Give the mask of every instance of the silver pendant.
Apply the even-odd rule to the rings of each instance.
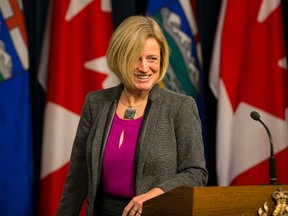
[[[126,110],[124,115],[124,119],[134,119],[136,115],[136,109],[132,107],[128,107]]]

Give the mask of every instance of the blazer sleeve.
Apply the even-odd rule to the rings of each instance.
[[[177,113],[174,118],[174,123],[176,139],[177,149],[177,174],[173,177],[162,183],[157,186],[161,188],[165,191],[168,191],[182,185],[193,186],[203,186],[207,184],[208,178],[208,173],[206,169],[204,152],[204,148],[202,136],[202,132],[201,123],[198,111],[197,105],[192,97],[185,97],[180,105]]]
[[[92,120],[90,109],[89,93],[85,101],[74,141],[71,155],[69,171],[67,176],[63,194],[60,203],[57,214],[57,216],[78,215],[81,210],[82,206],[87,195],[88,187],[88,173],[86,159],[86,146],[88,134],[89,134]]]

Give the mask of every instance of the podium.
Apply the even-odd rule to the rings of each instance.
[[[223,187],[217,186],[195,187],[182,186],[154,198],[143,203],[142,216],[192,216],[190,215],[197,216],[212,216],[220,215],[222,216],[227,215],[231,216],[236,215],[246,216],[259,215],[258,210],[261,208],[264,212],[266,209],[266,215],[271,215],[276,206],[275,201],[272,197],[273,192],[282,190],[286,193],[288,189],[287,185],[263,185],[259,186],[231,186]],[[287,197],[286,200],[288,202]],[[264,213],[260,215],[264,215]]]

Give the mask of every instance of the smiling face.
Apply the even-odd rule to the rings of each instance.
[[[115,74],[128,90],[133,94],[137,93],[141,94],[149,91],[156,82],[160,82],[164,77],[169,64],[169,47],[161,28],[157,22],[153,18],[145,16],[130,16],[120,24],[114,32],[110,41],[108,49],[106,54],[107,64],[111,72]]]
[[[134,90],[140,91],[144,91],[144,92],[151,89],[155,83],[159,75],[160,69],[160,48],[158,42],[153,38],[148,38],[145,43],[144,46],[142,53],[138,60],[134,66],[134,70],[132,80]]]

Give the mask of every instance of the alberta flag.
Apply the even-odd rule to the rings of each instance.
[[[196,100],[202,122],[204,143],[206,138],[205,131],[204,104],[203,75],[202,71],[201,50],[198,28],[197,24],[196,7],[195,1],[191,0],[159,0],[155,1],[151,0],[148,3],[147,10],[148,14],[155,18],[161,25],[171,50],[170,59],[170,63],[166,75],[163,80],[163,86],[174,91],[192,96]]]
[[[30,105],[29,86],[29,64],[27,44],[27,39],[22,10],[22,6],[21,1],[14,1],[0,1],[0,171],[0,216],[7,216],[15,215],[28,216],[34,215],[33,185],[33,154]]]

